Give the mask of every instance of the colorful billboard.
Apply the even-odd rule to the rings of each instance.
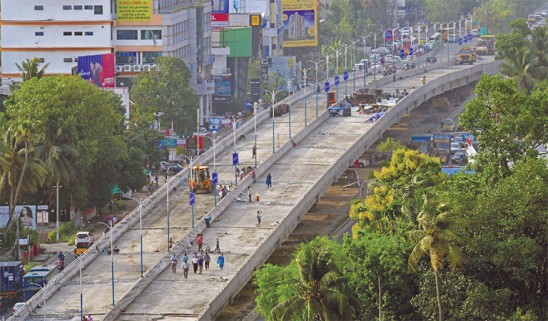
[[[20,218],[21,220],[22,227],[32,229],[36,229],[36,205],[16,205],[14,212],[14,218]],[[0,206],[0,228],[5,228],[8,222],[9,218],[9,206]],[[44,206],[40,206],[41,210]],[[46,213],[47,211],[47,205],[46,207]]]
[[[78,72],[82,78],[99,87],[107,87],[114,88],[115,84],[114,53],[110,53],[108,54],[104,54],[85,56],[78,56]]]
[[[282,16],[284,27],[284,47],[302,47],[317,46],[318,44],[317,29],[317,5],[315,0],[282,0]]]
[[[152,12],[152,0],[117,0],[117,15],[116,19],[119,21],[143,22],[147,22],[151,20]]]
[[[229,25],[229,0],[211,0],[211,5],[212,9],[211,14],[211,28],[227,28]]]

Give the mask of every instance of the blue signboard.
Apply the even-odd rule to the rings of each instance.
[[[346,82],[348,80],[349,76],[348,72],[346,69],[343,74],[343,78]]]
[[[234,152],[232,155],[232,159],[233,165],[235,165],[239,164],[238,155],[238,153]]]
[[[338,86],[339,84],[339,80],[340,80],[338,75],[336,75],[334,79],[335,85]]]
[[[164,147],[170,148],[175,147],[177,144],[177,139],[175,138],[163,138],[160,142],[158,146],[159,149],[166,148]]]
[[[324,91],[327,93],[330,89],[330,84],[327,80],[325,83]]]
[[[464,42],[465,44],[468,40],[468,35],[465,35],[464,38]]]
[[[459,37],[458,41],[459,45],[462,45],[463,41],[463,39]]]
[[[409,48],[409,56],[412,56],[414,52],[413,48]]]
[[[429,135],[424,135],[426,136],[411,136],[411,142],[416,143],[426,143],[430,142],[431,138]]]
[[[192,207],[193,206],[195,205],[195,194],[192,192],[190,192],[189,197],[189,203]]]
[[[391,39],[392,37],[392,30],[390,29],[386,31],[384,35],[386,39]]]
[[[213,172],[212,175],[212,183],[213,185],[217,185],[218,181],[218,174],[215,172]]]
[[[472,33],[469,34],[469,38],[471,41],[474,37]]]
[[[405,54],[404,49],[401,49],[400,52],[400,58],[404,58]]]

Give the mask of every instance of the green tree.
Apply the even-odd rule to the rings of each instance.
[[[424,255],[428,255],[430,259],[430,266],[434,274],[436,289],[436,295],[438,310],[438,317],[439,321],[443,321],[443,314],[439,282],[440,272],[443,268],[445,261],[449,261],[450,267],[456,267],[462,263],[464,256],[458,244],[465,244],[469,241],[463,237],[458,235],[455,217],[449,213],[445,204],[436,201],[430,198],[425,194],[423,200],[422,209],[417,218],[420,229],[409,232],[410,239],[415,245],[409,257],[408,265],[411,270],[416,272]]]
[[[137,113],[136,117],[150,125],[156,120],[155,114],[162,113],[161,122],[165,127],[170,127],[172,123],[175,131],[180,134],[187,132],[193,132],[196,128],[196,111],[198,107],[198,101],[194,91],[190,86],[190,79],[192,75],[186,64],[181,59],[174,57],[161,57],[157,59],[158,68],[150,71],[141,73],[133,82],[132,93],[132,101],[135,102]]]
[[[462,11],[462,1],[460,0],[449,1],[439,0],[424,0],[424,8],[426,15],[427,19],[430,21],[445,22],[454,21],[458,19]]]
[[[42,146],[41,158],[50,162],[48,168],[51,181],[62,179],[63,171],[73,166],[78,169],[78,179],[66,180],[70,185],[64,186],[64,196],[77,208],[88,206],[102,206],[110,200],[110,186],[116,183],[119,174],[113,164],[121,163],[121,157],[128,149],[123,137],[122,116],[119,112],[122,108],[120,99],[114,93],[102,90],[86,82],[79,77],[57,76],[59,77],[33,78],[22,83],[20,88],[6,102],[8,115],[15,124],[29,124],[33,132],[42,133],[32,146]],[[61,153],[65,147],[70,148],[71,152]]]
[[[41,63],[39,58],[33,57],[35,58],[28,58],[20,64],[16,63],[15,64],[17,68],[21,73],[22,81],[26,81],[32,78],[42,78],[46,70],[50,63],[45,64],[40,68]]]
[[[358,236],[364,225],[372,225],[376,230],[388,232],[395,229],[399,221],[414,224],[416,219],[416,207],[420,200],[420,196],[425,189],[435,185],[443,180],[445,176],[441,171],[439,159],[426,155],[414,150],[397,149],[393,153],[389,166],[384,167],[379,171],[374,172],[374,180],[369,186],[371,194],[362,202],[356,202],[351,205],[350,216],[356,223],[353,227],[354,238]]]
[[[471,131],[481,143],[482,147],[474,159],[474,168],[491,173],[487,176],[493,181],[506,176],[510,173],[509,164],[517,161],[529,155],[537,155],[535,148],[548,142],[547,129],[545,125],[548,121],[548,87],[543,83],[538,85],[536,89],[530,94],[517,90],[514,82],[510,79],[505,79],[499,75],[493,76],[482,76],[476,87],[476,96],[466,104],[466,110],[458,117],[461,128]]]

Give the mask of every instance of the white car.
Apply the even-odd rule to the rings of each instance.
[[[374,53],[370,55],[369,58],[372,62],[380,62],[381,58],[380,54]]]
[[[209,136],[211,134],[206,128],[202,127],[201,127],[198,133],[196,132],[193,133],[193,136]]]
[[[410,27],[405,27],[401,29],[401,31],[402,35],[407,36],[411,36],[412,32],[412,28]]]
[[[546,17],[548,16],[548,10],[542,10],[541,12],[541,16]]]
[[[26,305],[26,302],[19,302],[15,303],[15,304],[12,309],[12,313],[14,313],[21,309],[22,308]]]
[[[479,30],[477,29],[472,29],[471,32],[472,36],[476,37],[480,37],[481,34]]]
[[[90,232],[85,231],[81,231],[77,233],[75,239],[75,244],[84,243],[92,244],[94,241],[93,234]]]
[[[376,65],[374,65],[369,68],[367,73],[368,75],[372,75],[376,74],[377,75],[382,75],[384,72],[384,68],[382,65],[378,64]]]

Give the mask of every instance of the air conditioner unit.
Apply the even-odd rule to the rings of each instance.
[[[141,71],[141,66],[139,65],[134,65],[133,68],[134,71],[139,72]]]
[[[151,69],[151,65],[143,65],[142,68],[143,71],[150,71]]]
[[[121,66],[115,66],[115,71],[118,72],[122,72],[123,71],[123,67]]]
[[[132,71],[132,65],[124,65],[124,71],[128,72]]]

